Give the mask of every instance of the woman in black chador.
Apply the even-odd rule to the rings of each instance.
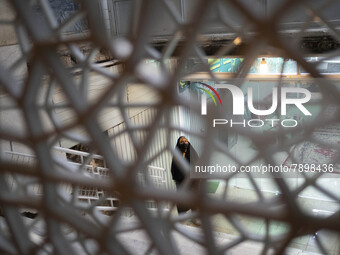
[[[190,161],[193,162],[197,160],[198,159],[198,155],[194,148],[191,145],[187,138],[183,136],[182,136],[177,139],[176,149],[179,150],[183,158],[185,158],[189,163],[190,165]],[[175,161],[173,157],[172,161],[171,168],[172,177],[176,184],[176,187],[178,190],[184,180],[185,178],[185,172],[179,166]],[[177,205],[177,209],[178,213],[182,213],[187,211],[191,209]],[[195,186],[193,180],[190,186],[192,188]]]

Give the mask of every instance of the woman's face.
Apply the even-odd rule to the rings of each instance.
[[[179,142],[179,147],[182,152],[186,152],[189,146],[189,143],[187,139],[188,138],[182,137]]]
[[[180,139],[179,145],[180,144],[188,144],[189,142],[187,138],[183,137]]]

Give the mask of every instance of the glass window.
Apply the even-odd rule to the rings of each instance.
[[[248,73],[257,74],[281,74],[283,63],[284,65],[283,74],[297,74],[297,65],[295,61],[291,60],[284,61],[284,58],[257,58],[256,60],[250,69]],[[243,58],[223,58],[221,59],[208,59],[208,61],[210,68],[213,72],[217,72],[236,73],[240,70],[241,65],[243,61]]]

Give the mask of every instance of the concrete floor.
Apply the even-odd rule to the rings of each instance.
[[[187,224],[181,224],[177,223],[175,227],[176,230],[171,233],[176,249],[183,255],[193,255],[191,254],[199,255],[208,254],[204,247],[198,243],[193,241],[192,239],[205,239],[204,233],[200,227],[194,227]],[[137,229],[132,231],[121,234],[118,238],[128,251],[134,254],[144,254],[148,249],[150,254],[160,254],[152,248],[150,240],[145,231]],[[234,246],[230,249],[228,254],[239,255],[250,255],[261,254],[263,248],[263,244],[251,241],[246,241]],[[213,232],[216,245],[220,251],[227,245],[232,243],[237,239],[236,235],[219,232]],[[285,250],[285,255],[320,255],[321,253],[312,250],[308,251],[297,247],[291,247]],[[125,225],[136,223],[136,218],[134,217],[127,218],[121,223]],[[274,254],[271,251],[267,254]],[[255,224],[253,226],[255,231]],[[334,253],[328,253],[333,255]],[[312,244],[310,244],[311,248]]]
[[[314,199],[298,198],[297,200],[303,210],[308,213],[320,213],[338,210],[338,203],[327,201],[322,201]],[[319,231],[317,234],[329,255],[340,255],[340,235],[329,231]],[[289,246],[289,247],[301,250],[302,251],[322,254],[317,245],[315,237],[312,235],[306,235],[294,239]],[[249,233],[261,235],[265,235],[266,227],[266,223],[261,219],[242,216],[237,216],[241,224]],[[233,187],[229,187],[227,199],[232,200],[248,202],[256,201],[257,197],[255,191]],[[212,223],[214,227],[215,231],[233,235],[238,235],[239,233],[228,220],[227,218],[222,215],[217,215],[212,218]],[[282,222],[272,222],[270,225],[270,234],[274,236],[276,235],[285,233],[289,231],[289,225]],[[226,185],[221,182],[216,192],[213,196],[221,196],[223,193]],[[275,196],[275,193],[268,193],[263,195],[267,197]]]

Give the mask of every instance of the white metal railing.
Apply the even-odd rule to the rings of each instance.
[[[91,157],[93,159],[97,159],[104,160],[103,156],[96,154],[91,154],[87,152],[79,151],[66,148],[60,147],[54,146],[56,147],[53,147],[54,150],[59,151],[64,153],[68,153],[74,155],[80,156],[80,163],[84,163],[85,162],[84,159],[88,157]]]
[[[148,166],[148,174],[151,178],[156,188],[158,188],[166,190],[168,189],[168,183],[167,179],[166,170],[163,168],[158,167],[154,166]]]
[[[101,205],[97,205],[96,208],[103,211],[115,211],[119,206],[119,200],[117,196],[112,196],[109,192],[93,187],[79,187],[74,190],[69,186],[66,186],[67,193],[71,195],[74,191],[78,192],[76,196],[79,201],[85,202],[89,205],[96,203],[100,200],[102,200]],[[104,167],[95,167],[91,165],[84,165],[85,158],[90,157],[94,159],[98,159],[103,160],[103,156],[95,154],[91,155],[90,153],[75,150],[59,147],[53,147],[57,151],[79,156],[82,163],[78,163],[67,161],[71,168],[75,167],[78,171],[82,171],[84,174],[94,178],[104,178],[109,176],[109,169]],[[150,179],[152,185],[156,188],[166,190],[168,189],[166,169],[154,166],[148,166],[147,176],[143,173],[138,173],[138,180],[142,185],[146,185],[146,178]],[[10,151],[5,151],[6,158],[9,160],[18,164],[26,164],[33,165],[37,163],[37,159],[35,155]],[[42,195],[42,188],[36,179],[37,185],[36,183],[31,189],[33,195]],[[16,183],[16,179],[9,175],[7,179],[9,187],[13,190],[20,185]],[[150,200],[146,202],[150,209],[156,209],[155,201]]]

